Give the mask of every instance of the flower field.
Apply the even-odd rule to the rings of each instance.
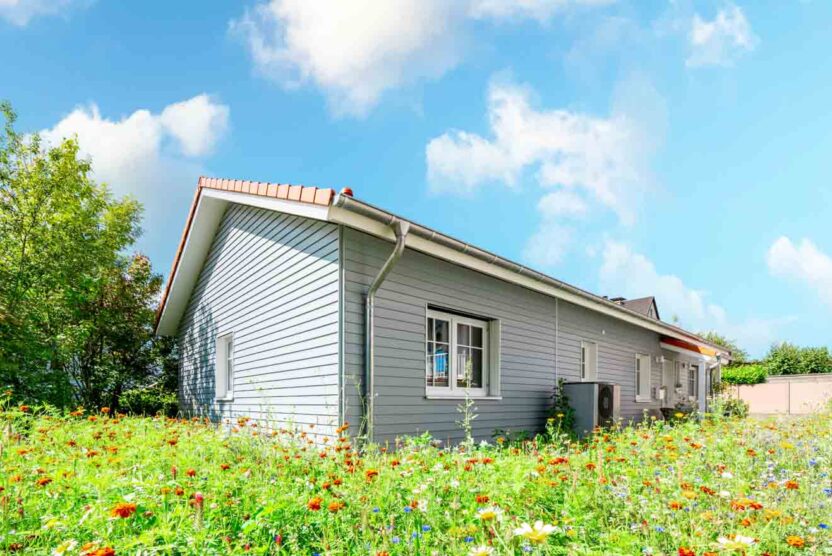
[[[832,554],[832,484],[829,474],[832,457],[832,417],[825,415],[778,423],[747,420],[713,420],[658,423],[597,434],[584,444],[556,442],[495,443],[466,450],[436,448],[426,441],[411,441],[393,453],[358,453],[346,434],[321,445],[312,442],[314,430],[265,432],[243,418],[230,431],[200,422],[112,416],[107,412],[76,412],[66,416],[18,405],[3,410],[0,474],[0,553],[89,555],[136,554],[447,554],[451,555],[548,554]]]

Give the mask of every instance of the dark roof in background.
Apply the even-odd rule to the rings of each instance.
[[[660,320],[660,317],[655,299],[656,298],[652,296],[642,298],[626,300],[627,299],[616,302],[624,307],[641,314]]]

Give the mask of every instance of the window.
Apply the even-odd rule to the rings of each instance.
[[[689,367],[688,378],[688,393],[689,397],[693,398],[697,398],[697,393],[698,387],[697,383],[698,381],[699,365],[692,365]]]
[[[227,401],[233,399],[234,371],[234,351],[233,334],[225,334],[217,337],[216,343],[215,364],[215,398],[218,400],[223,400]]]
[[[647,402],[651,401],[651,359],[649,355],[636,354],[635,370],[636,378],[636,402]]]
[[[426,390],[429,395],[463,396],[467,391],[469,395],[482,396],[488,395],[490,382],[489,339],[489,330],[493,323],[459,315],[432,310],[428,310],[426,348]]]
[[[581,350],[580,371],[581,381],[595,381],[597,378],[597,343],[583,341],[581,344]]]

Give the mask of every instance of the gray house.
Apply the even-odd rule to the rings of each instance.
[[[620,416],[637,421],[646,413],[685,402],[704,409],[709,391],[730,353],[694,334],[660,320],[654,300],[632,303],[600,297],[355,199],[352,192],[245,181],[201,178],[158,313],[157,334],[178,336],[181,350],[180,402],[185,411],[218,419],[244,417],[309,426],[315,434],[331,435],[341,423],[350,422],[355,430],[363,422],[377,443],[427,431],[443,441],[461,438],[457,408],[466,395],[476,400],[475,434],[486,439],[497,429],[536,431],[542,428],[557,380],[610,382],[620,385]]]

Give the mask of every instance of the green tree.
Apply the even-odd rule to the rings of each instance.
[[[748,353],[738,345],[735,341],[724,336],[714,331],[708,331],[706,332],[700,332],[699,335],[707,341],[725,348],[731,351],[732,357],[731,364],[742,364],[748,361]]]
[[[64,405],[78,401],[94,405],[116,400],[120,389],[153,369],[152,306],[160,286],[160,278],[154,274],[146,258],[124,256],[140,232],[141,207],[133,198],[113,199],[106,186],[97,183],[91,178],[90,162],[80,157],[77,141],[68,138],[57,145],[45,146],[37,135],[21,135],[14,129],[15,115],[8,103],[0,103],[5,123],[0,134],[0,385],[12,387],[17,396]]]
[[[764,359],[764,363],[767,368],[770,375],[801,374],[801,349],[797,346],[788,342],[782,342],[773,345]]]

